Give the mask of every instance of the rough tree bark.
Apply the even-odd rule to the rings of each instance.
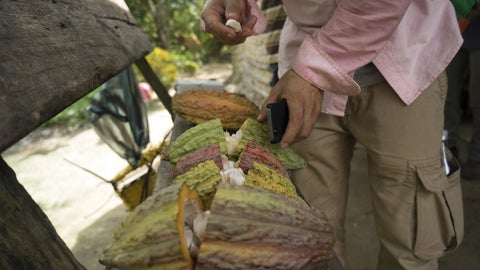
[[[27,192],[22,185],[20,185],[13,170],[6,163],[0,156],[0,212],[2,216],[0,220],[0,269],[43,269],[47,270],[64,269],[85,269],[75,258],[64,242],[58,235],[55,229],[44,213]]]
[[[17,1],[0,1],[0,115],[2,116],[0,128],[0,152],[4,150],[73,103],[151,51],[152,47],[148,38],[137,26],[123,0],[64,0],[60,1],[30,0]]]
[[[152,48],[147,36],[143,34],[136,24],[123,0],[28,0],[6,1],[0,0],[0,114],[1,118],[0,131],[0,153],[83,96],[147,54]],[[53,226],[46,216],[24,188],[19,184],[13,171],[0,156],[0,269],[43,269],[47,270],[84,269],[56,232]]]

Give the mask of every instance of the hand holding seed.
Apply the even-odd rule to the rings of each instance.
[[[253,35],[253,29],[257,23],[257,16],[253,15],[246,3],[246,1],[230,0],[206,0],[204,8],[201,17],[201,25],[203,30],[213,35],[216,40],[228,45],[236,45],[245,41],[248,37]]]
[[[232,19],[228,19],[225,24],[227,26],[231,27],[236,32],[241,32],[242,30],[240,22],[236,21],[238,20]]]

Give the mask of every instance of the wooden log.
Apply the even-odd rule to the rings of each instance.
[[[328,222],[324,214],[316,209],[310,208],[303,200],[294,199],[263,190],[220,184],[218,188],[211,208],[205,233],[203,237],[197,264],[195,269],[223,269],[227,270],[240,269],[275,269],[279,270],[310,269],[319,269],[325,262],[334,256],[333,246],[335,242],[333,228]]]
[[[63,269],[85,269],[75,258],[62,239],[60,238],[55,229],[47,217],[16,178],[14,171],[4,161],[0,156],[0,211],[2,215],[0,222],[0,269],[36,269],[40,270]]]
[[[0,1],[0,41],[1,45],[0,56],[0,113],[2,120],[0,127],[0,153],[4,150],[73,103],[151,51],[152,47],[148,38],[136,24],[123,0],[68,0],[56,1],[33,0],[29,1]]]
[[[30,1],[0,1],[0,40],[2,48],[0,52],[0,113],[2,120],[0,127],[0,153],[71,104],[151,51],[151,46],[149,40],[136,25],[123,0],[77,0],[49,1],[34,0]],[[0,269],[84,269],[58,235],[46,216],[18,182],[13,172],[0,157],[0,208],[2,215],[0,222]]]

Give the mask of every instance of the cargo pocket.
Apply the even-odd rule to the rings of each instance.
[[[413,249],[414,253],[418,258],[428,260],[438,258],[444,254],[455,250],[463,239],[464,232],[463,209],[460,175],[460,170],[455,171],[447,177],[445,174],[444,168],[439,161],[439,157],[435,159],[415,164],[417,174],[419,178],[420,182],[416,192],[416,216],[414,245]]]

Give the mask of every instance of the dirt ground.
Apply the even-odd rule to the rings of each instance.
[[[98,262],[101,252],[109,242],[114,231],[128,213],[121,200],[115,193],[111,185],[103,182],[100,178],[80,169],[79,166],[86,168],[106,179],[111,179],[128,164],[101,141],[92,128],[87,128],[68,134],[60,134],[54,130],[43,129],[34,132],[2,154],[7,163],[14,169],[20,182],[45,212],[55,227],[58,233],[72,250],[78,260],[89,270],[104,269]],[[378,244],[374,231],[373,217],[369,197],[369,189],[366,180],[366,157],[362,148],[358,147],[354,155],[346,229],[347,233],[347,260],[351,270],[366,270],[375,269],[376,255]],[[460,269],[465,270],[480,269],[480,182],[471,182],[463,181],[465,212],[465,239],[457,251],[440,259],[440,270]],[[160,143],[173,125],[169,114],[157,100],[148,105],[151,143]],[[185,76],[181,79],[215,79],[223,81],[230,75],[231,66],[227,64],[218,64],[205,67],[193,76]],[[464,133],[467,138],[469,131],[467,123]]]

